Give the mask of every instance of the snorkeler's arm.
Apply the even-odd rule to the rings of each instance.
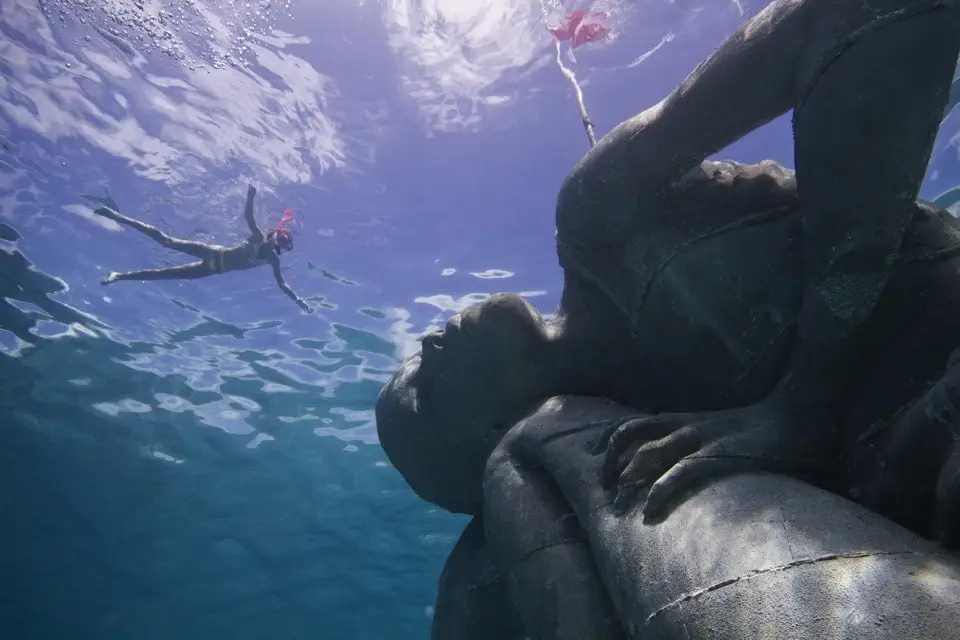
[[[289,297],[306,313],[312,313],[313,309],[302,299],[299,297],[285,281],[281,272],[279,260],[272,260],[271,264],[275,278],[280,289]]]
[[[244,216],[253,238],[261,242],[264,240],[264,234],[257,224],[254,217],[254,201],[257,191],[251,184],[248,189]]]

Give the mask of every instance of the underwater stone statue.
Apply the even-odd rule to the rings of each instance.
[[[623,510],[600,481],[606,442],[619,427],[640,422],[647,415],[605,399],[565,396],[527,405],[514,425],[511,404],[498,404],[506,412],[443,456],[449,482],[461,480],[456,468],[482,457],[484,469],[474,482],[481,495],[473,519],[443,569],[434,620],[433,640],[496,639],[617,640],[624,638],[807,638],[844,632],[848,638],[946,638],[960,625],[960,564],[953,554],[845,498],[783,475],[743,474],[722,476],[681,503],[661,523],[645,523],[635,507]],[[479,429],[473,418],[488,414],[490,399],[479,382],[509,378],[529,355],[519,340],[506,341],[519,349],[503,349],[502,311],[536,317],[534,309],[515,296],[495,296],[484,317],[454,331],[455,339],[444,342],[442,358],[451,363],[471,359],[481,367],[447,367],[436,360],[421,361],[425,368],[403,369],[381,396],[377,411],[381,437],[395,427],[416,429],[407,444],[428,447],[457,438],[450,432],[462,425]],[[421,421],[409,412],[411,402],[445,421]],[[447,394],[442,391],[472,384],[476,394]],[[384,444],[388,452],[398,450],[395,441]]]
[[[612,610],[623,632],[632,634],[657,598],[638,590],[649,579],[650,553],[684,554],[683,544],[650,541],[684,532],[674,524],[694,507],[718,518],[703,534],[741,540],[757,522],[720,519],[743,506],[724,503],[767,491],[762,509],[775,511],[791,500],[807,506],[790,516],[812,554],[847,556],[853,540],[867,541],[865,551],[933,553],[914,536],[838,497],[785,477],[730,474],[763,470],[790,474],[864,504],[920,534],[954,547],[960,538],[960,449],[954,444],[960,410],[960,370],[949,356],[960,344],[960,226],[945,210],[915,200],[947,98],[960,45],[960,10],[951,2],[775,1],[732,36],[662,103],[623,123],[602,139],[566,179],[557,204],[558,252],[566,276],[560,308],[549,323],[517,296],[497,295],[451,319],[444,331],[425,337],[421,353],[402,364],[377,401],[380,441],[395,467],[422,498],[452,511],[482,516],[486,531],[532,536],[579,525],[583,532],[573,545],[590,553],[540,602],[514,602],[528,627],[531,607],[573,612],[555,599],[567,588],[593,593],[590,634],[563,626],[531,637],[618,637],[608,626]],[[566,395],[607,397],[645,416],[617,423],[593,473],[575,465],[553,471],[563,516],[543,512],[510,522],[509,505],[493,506],[482,481],[498,443],[548,398]],[[779,625],[784,614],[813,633],[834,633],[843,620],[818,610],[827,587],[816,579],[794,585],[797,608],[763,608],[762,594],[747,590],[721,613],[748,624]],[[706,157],[793,106],[797,174],[770,161],[756,165],[705,161]],[[848,594],[875,615],[888,593],[910,594],[909,572],[879,563],[889,583],[881,593],[858,581]],[[790,537],[766,539],[754,560],[719,555],[733,573],[757,571],[792,551]],[[911,627],[909,637],[934,639],[960,607],[948,597],[932,627]],[[662,577],[665,592],[682,595],[703,582],[684,582],[682,573]],[[578,492],[589,493],[606,520],[577,510]],[[957,593],[952,560],[943,560],[947,593]],[[844,541],[832,522],[860,522]],[[735,625],[710,637],[740,637]],[[586,412],[574,432],[598,418]],[[510,561],[494,557],[495,567],[511,569]]]
[[[774,638],[787,640],[829,637],[900,640],[957,637],[960,620],[960,562],[953,554],[848,500],[786,476],[749,473],[723,476],[676,507],[664,521],[654,526],[619,514],[598,481],[606,439],[616,427],[644,417],[634,411],[602,399],[568,396],[549,399],[507,433],[489,459],[483,481],[485,546],[474,540],[475,558],[487,554],[501,571],[502,602],[476,617],[456,616],[474,599],[470,590],[442,593],[436,610],[440,620],[457,619],[476,636],[496,639],[616,640],[628,638]],[[493,609],[522,619],[523,632],[492,634],[486,621]],[[455,574],[460,585],[478,576],[452,554],[444,571],[448,585]],[[434,633],[434,640],[453,640],[461,635]],[[492,593],[490,570],[485,575],[488,593]]]

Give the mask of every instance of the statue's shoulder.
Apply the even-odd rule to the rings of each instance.
[[[566,181],[558,198],[556,215],[558,244],[579,247],[584,250],[623,245],[638,237],[648,238],[654,232],[673,228],[690,230],[692,222],[698,232],[733,223],[745,217],[773,211],[787,214],[797,207],[797,185],[795,172],[772,160],[749,164],[726,160],[717,161],[707,160],[667,181],[647,185],[643,176],[637,176],[633,190],[616,189],[606,193],[602,179],[595,185],[586,185],[575,179],[576,169]]]
[[[526,417],[518,422],[503,438],[498,448],[501,455],[522,455],[524,451],[541,450],[548,445],[560,445],[572,435],[580,442],[584,434],[591,434],[587,440],[599,443],[607,432],[611,432],[628,420],[644,417],[649,415],[601,397],[569,396],[552,397],[544,401]]]
[[[769,159],[752,165],[731,161],[704,161],[691,170],[659,185],[640,187],[633,194],[617,193],[602,197],[590,196],[591,190],[565,189],[557,206],[557,251],[560,264],[569,277],[587,281],[604,293],[629,317],[635,317],[641,294],[663,266],[695,246],[710,244],[714,253],[723,252],[738,256],[756,246],[758,233],[770,235],[767,245],[774,252],[791,237],[791,220],[796,220],[799,233],[799,203],[794,172]]]
[[[728,215],[735,215],[739,212],[754,212],[760,209],[780,208],[788,209],[795,204],[797,190],[796,173],[773,160],[765,160],[751,165],[731,160],[707,160],[681,176],[671,184],[665,196],[670,209],[696,207],[705,212],[716,210],[717,213],[707,214],[717,216],[732,206],[737,210]]]

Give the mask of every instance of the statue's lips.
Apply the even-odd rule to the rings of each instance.
[[[431,333],[423,337],[421,341],[421,361],[429,367],[439,366],[443,361],[443,351],[463,349],[463,333],[458,323],[450,321],[443,330]],[[446,357],[453,355],[453,351]]]

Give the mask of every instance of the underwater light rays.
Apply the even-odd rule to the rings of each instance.
[[[0,26],[12,37],[0,38],[0,56],[8,68],[0,77],[0,117],[53,141],[74,137],[124,160],[141,176],[171,184],[190,183],[201,169],[239,160],[263,181],[310,182],[318,172],[346,163],[346,142],[328,115],[330,98],[336,94],[330,80],[303,59],[242,34],[244,50],[256,65],[181,65],[145,73],[133,68],[144,60],[134,33],[115,33],[107,40],[93,28],[77,24],[56,31],[38,6],[25,0],[14,0],[0,8]],[[94,33],[81,47],[69,47],[69,36],[80,37]],[[207,5],[202,13],[211,22],[217,14]],[[111,102],[109,112],[100,105]],[[268,75],[260,75],[253,69],[262,69]]]

